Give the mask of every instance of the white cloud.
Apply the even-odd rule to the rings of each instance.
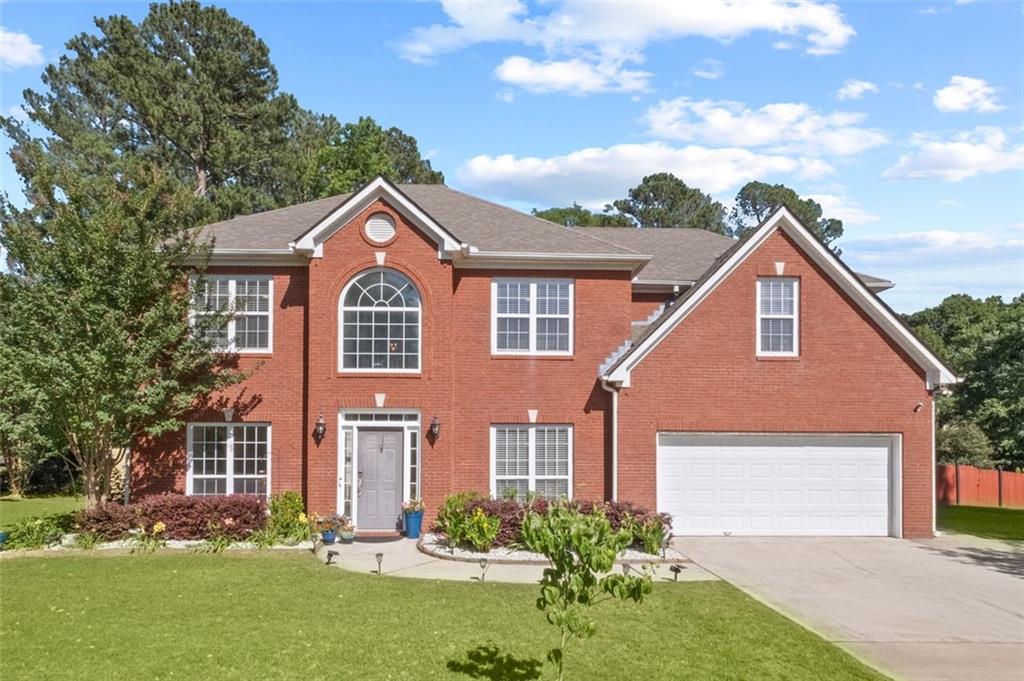
[[[650,73],[624,68],[622,60],[612,60],[592,63],[579,59],[539,62],[520,56],[513,56],[505,59],[495,70],[496,77],[507,84],[517,86],[534,93],[564,92],[577,95],[583,95],[601,92],[624,92],[647,90]]]
[[[827,154],[843,156],[853,155],[889,142],[887,136],[879,130],[858,126],[865,118],[865,114],[850,112],[820,113],[804,103],[775,103],[752,109],[743,103],[724,100],[692,100],[686,97],[661,101],[649,108],[644,117],[651,135],[663,139],[673,139],[706,144],[752,147],[764,147],[774,152],[813,155]]]
[[[808,197],[819,203],[822,207],[824,217],[841,219],[845,226],[866,224],[880,221],[880,217],[861,207],[858,202],[851,200],[847,196],[838,194],[809,194]]]
[[[833,168],[821,160],[758,153],[742,148],[709,148],[695,145],[676,147],[660,142],[643,144],[621,144],[603,148],[587,148],[548,158],[480,155],[468,160],[456,173],[460,183],[470,190],[512,201],[521,201],[536,205],[562,205],[574,200],[591,207],[598,206],[622,196],[648,174],[665,171],[673,173],[691,185],[712,193],[734,190],[744,183],[753,179],[782,175],[818,179],[833,172]]]
[[[29,117],[27,112],[22,105],[15,105],[7,108],[7,115],[12,118],[21,122],[29,122]]]
[[[715,80],[721,77],[724,73],[723,65],[721,61],[711,58],[706,58],[690,69],[690,73],[697,77],[710,80]]]
[[[854,99],[854,100],[861,99],[865,93],[878,93],[879,89],[876,84],[864,80],[848,79],[837,92],[836,97],[839,101]]]
[[[42,65],[45,60],[41,46],[35,43],[26,33],[10,31],[0,26],[0,66],[4,70],[11,70],[23,67]]]
[[[509,42],[542,48],[546,60],[531,60],[529,74],[522,73],[527,65],[520,61],[512,64],[513,74],[526,77],[526,86],[538,91],[575,91],[567,86],[553,87],[552,83],[559,83],[568,66],[578,70],[584,61],[614,84],[610,89],[625,91],[636,89],[638,79],[646,86],[646,73],[626,70],[623,64],[643,62],[643,49],[652,42],[696,36],[728,42],[754,32],[763,31],[778,34],[791,43],[802,42],[808,54],[823,55],[841,51],[856,34],[836,5],[811,2],[711,0],[697,3],[666,0],[638,3],[621,0],[605,2],[560,2],[532,7],[518,0],[476,2],[469,0],[443,0],[441,5],[449,21],[416,28],[396,45],[401,57],[417,63],[429,63],[444,54],[482,43]]]
[[[985,80],[963,76],[953,76],[947,86],[936,91],[933,100],[934,104],[940,111],[949,112],[975,111],[985,113],[1000,111],[1004,108],[998,101],[995,88],[989,85]]]
[[[915,133],[909,142],[917,149],[911,153],[901,155],[896,164],[884,171],[883,176],[888,179],[938,179],[948,182],[958,182],[979,174],[991,174],[1011,170],[1024,170],[1024,145],[1011,146],[1004,130],[997,127],[978,127],[973,130],[958,133],[946,141],[932,133]]]

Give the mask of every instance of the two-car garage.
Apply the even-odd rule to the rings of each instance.
[[[893,435],[730,434],[662,432],[657,435],[657,509],[672,515],[674,535],[763,535],[900,536],[900,437]]]

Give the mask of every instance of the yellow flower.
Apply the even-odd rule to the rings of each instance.
[[[298,520],[299,522],[304,524],[308,522],[308,519],[305,513],[300,512],[298,516]]]
[[[162,533],[166,530],[166,526],[164,522],[158,520],[153,526],[153,533],[158,534]]]

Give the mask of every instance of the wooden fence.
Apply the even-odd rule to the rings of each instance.
[[[986,469],[979,469],[969,465],[938,464],[936,468],[936,498],[939,505],[960,505],[1017,507],[1024,508],[1024,473],[1008,472]]]

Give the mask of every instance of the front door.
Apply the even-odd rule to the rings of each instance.
[[[400,529],[402,495],[401,491],[403,458],[403,439],[401,430],[359,429],[356,516],[359,529],[394,530]]]

